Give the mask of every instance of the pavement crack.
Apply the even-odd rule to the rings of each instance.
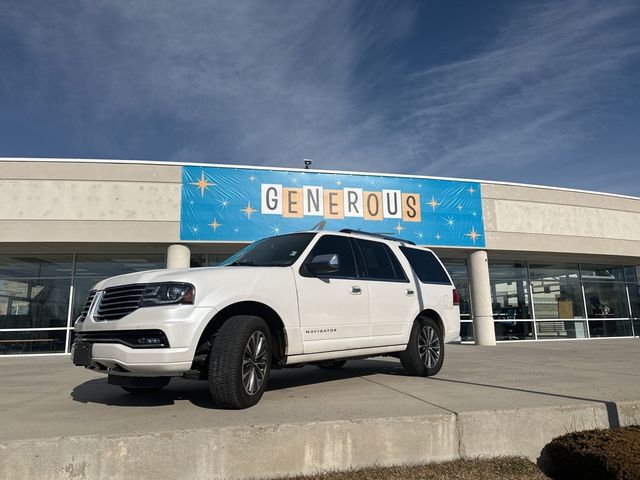
[[[454,423],[456,430],[458,459],[463,457],[462,435],[461,426],[460,424],[461,419],[458,413],[445,407],[436,404],[425,400],[424,399],[406,392],[382,383],[376,381],[366,377],[359,377],[365,380],[385,388],[417,400],[421,402],[443,410],[453,415],[454,417]]]

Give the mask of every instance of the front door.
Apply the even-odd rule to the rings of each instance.
[[[366,283],[358,278],[353,248],[349,238],[335,235],[325,235],[320,237],[305,261],[310,261],[315,255],[338,254],[340,266],[337,272],[315,276],[309,273],[303,265],[300,272],[296,273],[300,321],[303,343],[304,354],[370,347],[369,294]]]

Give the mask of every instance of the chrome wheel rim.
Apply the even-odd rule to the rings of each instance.
[[[242,379],[245,392],[250,395],[255,395],[260,389],[265,379],[267,367],[268,355],[267,340],[264,334],[260,331],[256,331],[251,335],[246,344],[243,356],[242,369]]]
[[[436,331],[433,327],[428,325],[423,327],[418,338],[418,350],[420,358],[424,365],[428,368],[432,368],[436,366],[439,360],[441,351],[440,340]]]

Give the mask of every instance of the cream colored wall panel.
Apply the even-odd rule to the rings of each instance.
[[[0,219],[49,220],[121,220],[138,221],[143,220],[166,221],[179,221],[181,184],[160,183],[39,180],[0,180]]]
[[[24,161],[0,161],[0,179],[45,179],[54,180],[125,181],[171,183],[181,183],[181,166],[156,164],[152,165],[142,164],[116,163],[101,162],[97,163],[89,162],[73,162],[66,161],[62,162],[48,161],[44,162]]]
[[[492,199],[513,200],[540,203],[548,203],[610,209],[615,210],[622,210],[640,213],[640,199],[636,199],[613,195],[605,194],[578,192],[549,188],[505,185],[482,183],[482,195],[483,199]]]
[[[526,234],[564,235],[568,236],[628,240],[635,240],[640,238],[640,213],[596,208],[590,208],[519,201],[497,200],[484,200],[492,203],[495,210],[495,232],[512,232]]]
[[[179,242],[179,222],[139,222],[117,221],[41,221],[37,220],[23,221],[0,221],[0,242],[82,242],[147,243],[156,243]]]
[[[550,258],[567,261],[574,261],[580,255],[596,255],[619,259],[621,263],[640,265],[640,241],[635,240],[615,240],[599,238],[535,234],[527,234],[504,232],[487,232],[486,249],[493,251],[510,251],[514,252],[513,258],[517,257],[517,252],[539,252],[540,254],[551,253],[568,254],[563,258],[555,256]],[[590,261],[586,258],[579,261]],[[629,260],[624,261],[623,257]]]

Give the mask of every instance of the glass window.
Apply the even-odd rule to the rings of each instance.
[[[473,322],[461,322],[460,325],[460,331],[461,341],[466,342],[470,341],[474,341],[473,324]]]
[[[363,257],[365,265],[367,278],[378,280],[396,280],[397,277],[390,259],[393,254],[385,244],[379,242],[357,239],[355,240],[359,247]]]
[[[559,320],[557,321],[548,321],[536,322],[537,330],[537,335],[539,339],[550,339],[583,338],[587,338],[587,326],[585,321],[564,320],[564,321]]]
[[[336,272],[326,275],[330,277],[353,278],[357,276],[354,254],[349,238],[341,236],[329,235],[325,235],[318,240],[307,260],[310,261],[315,255],[333,254],[337,254],[339,258],[340,269]]]
[[[489,260],[489,270],[490,278],[495,279],[527,279],[527,270],[525,262],[515,261],[495,261]]]
[[[585,318],[582,292],[579,281],[572,277],[561,276],[542,278],[531,281],[535,317],[539,319],[544,319]]]
[[[74,282],[73,297],[73,307],[71,321],[72,325],[79,316],[86,302],[89,293],[95,284],[102,280],[102,278],[75,278]]]
[[[532,263],[529,267],[530,275],[531,279],[537,278],[548,279],[552,278],[559,279],[566,279],[570,278],[575,280],[579,279],[579,273],[578,264],[572,263]]]
[[[583,280],[613,281],[624,281],[624,274],[623,267],[617,266],[594,264],[581,264],[581,271]]]
[[[433,253],[425,250],[421,250],[414,248],[400,247],[400,249],[407,259],[421,282],[426,283],[446,284],[450,285],[451,283],[446,272]]]
[[[533,330],[533,322],[523,321],[494,321],[496,340],[504,341],[515,340],[529,340],[534,339]]]
[[[190,263],[190,268],[194,268],[205,267],[207,266],[207,255],[205,254],[191,254]]]
[[[263,239],[249,245],[234,255],[223,262],[221,266],[267,266],[276,267],[289,266],[293,264],[307,247],[316,234],[314,233],[298,233],[278,236]]]
[[[166,268],[164,255],[159,254],[151,255],[140,255],[120,254],[115,253],[111,254],[77,254],[76,263],[75,275],[83,277],[107,278],[118,275],[147,270],[161,269]]]
[[[0,280],[0,329],[13,328],[32,328],[65,327],[67,323],[71,278],[55,279],[49,279],[22,279]]]
[[[470,291],[469,284],[468,280],[464,279],[454,280],[454,286],[458,292],[460,300],[460,314],[461,320],[467,320],[471,319],[471,314]]]
[[[211,267],[212,266],[217,266],[228,259],[232,255],[228,254],[211,254],[211,253],[207,255],[207,266]]]
[[[587,304],[587,314],[589,318],[622,318],[629,317],[629,311],[625,284],[604,281],[598,282],[584,282],[585,297]]]
[[[467,264],[466,260],[462,259],[446,259],[442,258],[440,259],[445,266],[451,278],[455,281],[460,278],[468,279],[468,273]]]
[[[72,263],[73,258],[71,254],[65,255],[0,255],[0,278],[31,278],[54,277],[71,277]]]
[[[522,280],[502,281],[491,279],[490,283],[492,298],[493,315],[495,320],[512,319],[531,318],[529,303],[527,282]]]
[[[636,318],[640,318],[640,285],[636,284],[629,284],[628,287],[631,309],[632,317]]]
[[[65,350],[66,329],[64,330],[42,331],[20,332],[4,332],[0,331],[0,355],[8,355],[38,353],[63,353]]]
[[[631,324],[631,320],[589,320],[589,330],[591,337],[605,337],[628,336],[632,336]]]
[[[636,283],[639,281],[640,277],[640,267],[636,266],[637,267],[626,267],[624,268],[625,274],[625,278],[627,282]]]

